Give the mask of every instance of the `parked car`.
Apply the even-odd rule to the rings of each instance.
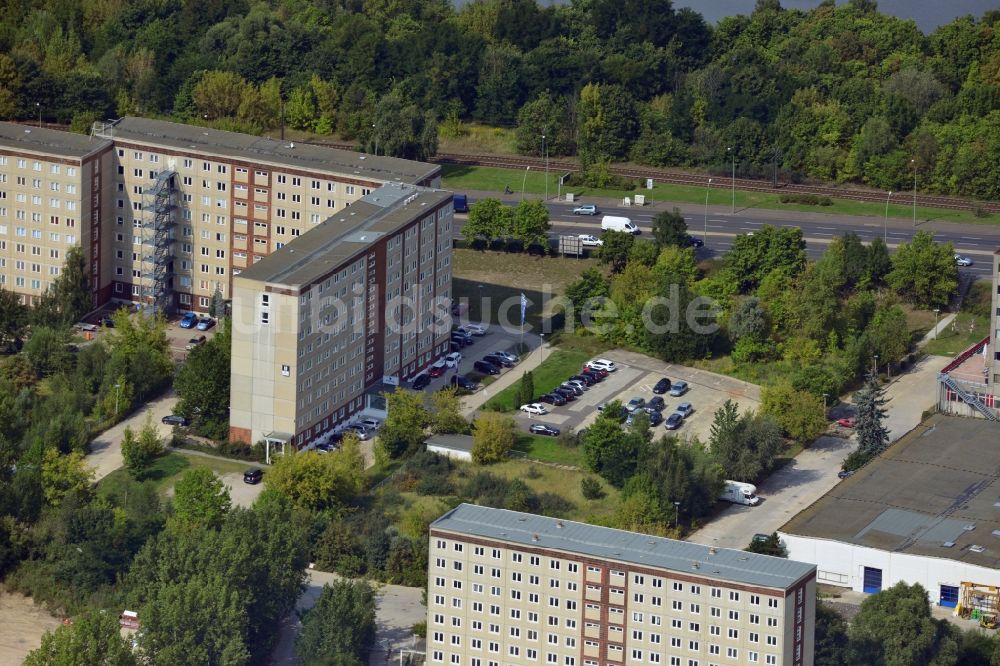
[[[645,400],[640,397],[634,397],[629,400],[625,407],[627,411],[631,414],[645,406]]]
[[[457,352],[453,352],[449,354],[443,359],[448,368],[454,368],[459,365],[462,359],[462,355]]]
[[[581,374],[577,374],[569,378],[568,381],[573,381],[582,383],[584,387],[588,388],[597,382],[592,377]]]
[[[255,485],[261,482],[262,478],[263,472],[260,468],[250,468],[244,472],[243,480],[245,484]]]
[[[419,375],[412,380],[411,387],[415,390],[421,390],[425,388],[430,384],[431,378],[428,374],[424,373]]]
[[[520,411],[524,412],[531,415],[544,415],[548,413],[548,411],[542,403],[528,403],[520,407]]]
[[[602,379],[606,378],[610,373],[606,370],[585,366],[582,371],[583,371],[594,375]]]
[[[855,473],[855,470],[842,470],[838,472],[838,477],[841,479],[845,479],[851,476]]]
[[[578,396],[583,395],[584,391],[583,388],[578,385],[569,382],[565,382],[560,384],[559,388],[565,388],[574,392],[574,394]]]
[[[618,369],[614,362],[606,359],[597,358],[599,359],[594,359],[587,363],[587,367],[605,370],[609,372],[614,372]]]
[[[560,435],[560,430],[546,424],[532,424],[529,429],[530,433],[556,437]]]
[[[195,336],[190,339],[188,344],[186,345],[186,349],[190,351],[196,347],[206,342],[206,335],[198,335],[200,336]]]
[[[463,376],[458,375],[454,375],[451,380],[453,385],[463,390],[474,391],[479,388],[479,384]]]
[[[678,405],[675,412],[681,415],[685,419],[694,411],[691,403],[687,402],[683,402]]]
[[[508,359],[494,354],[488,354],[481,359],[498,366],[508,368],[513,367],[514,363]]]
[[[836,420],[837,425],[847,428],[855,428],[857,421],[856,417],[846,417],[842,418]]]
[[[655,396],[647,402],[647,408],[660,412],[662,412],[665,408],[665,402],[663,398],[659,396]]]
[[[360,441],[366,441],[371,438],[372,432],[365,426],[359,423],[357,424],[351,424],[346,431],[355,433]]]
[[[114,328],[114,322],[111,316],[105,315],[99,320],[99,325],[109,328]]]
[[[492,351],[491,354],[508,360],[512,363],[516,364],[519,360],[518,356],[510,352],[504,351]]]
[[[463,346],[467,346],[472,345],[474,341],[471,335],[466,334],[457,332],[453,332],[451,335],[451,340]]]
[[[205,317],[207,318],[201,318],[198,322],[196,328],[201,331],[205,331],[209,330],[215,326],[215,320],[211,318]]]
[[[687,382],[681,381],[673,383],[668,394],[673,397],[679,397],[685,394],[688,390],[688,386]]]
[[[595,204],[583,204],[578,206],[573,209],[573,215],[588,215],[593,216],[598,214],[598,210]]]
[[[477,360],[474,364],[474,370],[487,375],[499,375],[501,371],[499,367],[487,361],[481,360]]]
[[[671,383],[669,379],[664,377],[659,380],[654,386],[652,390],[654,394],[661,395],[668,392],[671,387]]]
[[[544,394],[538,398],[538,402],[549,404],[556,406],[563,406],[568,402],[565,397],[558,393],[547,393],[549,394]]]
[[[648,417],[650,427],[656,426],[663,422],[664,418],[661,412],[653,409],[646,408],[645,411]]]
[[[599,247],[603,245],[603,241],[595,236],[588,234],[582,234],[578,236],[582,246],[587,247]]]
[[[964,267],[972,266],[974,262],[971,258],[959,254],[955,254],[954,257],[956,265]]]
[[[376,431],[382,427],[382,421],[373,417],[369,417],[362,419],[359,423],[367,428],[371,431]]]
[[[704,246],[704,240],[687,234],[685,241],[688,247],[693,247],[698,248]]]
[[[464,325],[463,328],[469,333],[474,336],[482,336],[486,334],[487,330],[487,326],[483,324],[474,324],[470,323]]]
[[[465,345],[460,342],[455,341],[453,338],[450,342],[450,351],[455,352],[460,351]]]
[[[164,416],[161,420],[161,422],[166,425],[177,426],[187,426],[189,423],[186,417],[181,415],[171,414]]]
[[[589,369],[583,369],[579,374],[592,378],[594,381],[594,383],[598,383],[604,380],[608,373],[601,374],[598,371]]]
[[[190,329],[194,327],[198,322],[198,318],[196,313],[192,312],[187,312],[182,318],[179,323],[180,328],[185,329]]]
[[[665,428],[669,430],[673,430],[677,429],[682,425],[683,421],[683,416],[680,414],[675,412],[668,417],[665,422]]]
[[[566,388],[561,387],[557,387],[551,392],[561,396],[568,402],[576,401],[576,394],[573,390]]]
[[[434,364],[428,369],[428,373],[430,377],[435,378],[442,376],[446,371],[447,367],[444,361],[439,361]]]

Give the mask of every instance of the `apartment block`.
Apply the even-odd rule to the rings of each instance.
[[[657,664],[672,666],[813,665],[816,585],[816,566],[794,561],[611,529],[529,514],[464,504],[443,515],[431,525],[428,570],[427,662],[457,666],[607,666]]]
[[[265,440],[302,446],[330,430],[337,423],[381,400],[380,391],[416,375],[450,348],[451,258],[453,214],[452,193],[397,183],[382,186],[311,228],[278,251],[247,267],[234,279],[230,439],[251,442]]]
[[[129,117],[96,125],[90,137],[11,123],[0,124],[0,283],[30,301],[42,293],[61,268],[66,248],[82,243],[90,268],[96,306],[113,299],[154,304],[165,310],[206,310],[215,292],[230,300],[233,277],[386,183],[406,183],[431,187],[439,186],[439,166],[150,119]]]
[[[90,275],[96,303],[104,269],[101,248],[104,241],[101,224],[110,203],[106,193],[109,181],[113,174],[111,142],[80,135],[9,123],[0,123],[0,286],[21,295],[23,301],[30,304],[48,289],[63,267],[67,250],[76,245],[82,245],[89,260]]]

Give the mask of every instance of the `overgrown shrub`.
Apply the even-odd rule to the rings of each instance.
[[[592,477],[584,477],[581,481],[581,492],[585,499],[592,500],[596,500],[604,497],[605,493],[601,483],[596,479]]]
[[[804,193],[787,193],[779,196],[780,203],[791,204],[811,205],[816,206],[830,206],[834,203],[830,197],[826,196]]]

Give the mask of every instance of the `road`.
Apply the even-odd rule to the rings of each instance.
[[[738,209],[734,215],[727,206],[709,206],[706,214],[704,206],[659,202],[643,207],[623,207],[617,201],[588,199],[586,203],[597,203],[600,214],[595,216],[574,216],[572,210],[577,204],[547,202],[553,235],[599,234],[601,215],[619,215],[631,218],[648,238],[653,218],[661,212],[676,207],[682,212],[693,236],[707,239],[706,247],[698,252],[702,258],[720,255],[730,248],[735,236],[757,230],[765,224],[801,228],[806,242],[806,250],[810,258],[817,259],[831,240],[853,230],[865,243],[882,236],[891,250],[910,240],[917,230],[931,231],[939,242],[951,242],[958,252],[974,260],[973,266],[959,269],[975,278],[989,277],[992,270],[992,255],[1000,246],[1000,226],[918,220],[916,224],[907,219],[836,215],[821,213],[756,209]],[[469,202],[495,194],[469,193]],[[517,204],[519,197],[500,197],[508,204]],[[456,225],[456,237],[465,218],[459,214],[460,225]]]
[[[160,436],[168,441],[172,434],[173,428],[162,423],[161,418],[172,413],[178,399],[172,389],[162,396],[147,403],[122,421],[95,437],[90,443],[90,451],[85,460],[95,471],[95,482],[100,480],[123,465],[120,445],[126,428],[130,428],[137,434],[144,425],[148,414],[151,414],[152,421]]]

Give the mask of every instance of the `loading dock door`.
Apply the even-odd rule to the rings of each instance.
[[[872,593],[872,594],[880,592],[882,588],[882,570],[868,567],[864,567],[863,574],[863,591],[866,593]]]
[[[957,606],[959,595],[959,588],[956,586],[942,585],[940,587],[940,595],[939,604],[943,607],[954,608]]]

